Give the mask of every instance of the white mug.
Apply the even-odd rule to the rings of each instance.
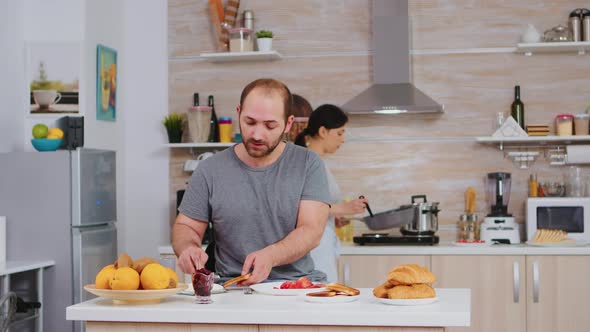
[[[54,90],[34,90],[33,92],[33,96],[35,101],[39,106],[41,108],[47,108],[51,105],[57,103],[61,98],[61,94],[58,92]]]
[[[212,152],[205,152],[201,154],[197,157],[197,160],[204,160],[214,155],[214,153]]]
[[[189,172],[194,172],[198,166],[201,161],[206,159],[214,155],[214,153],[210,152],[204,152],[198,156],[196,160],[187,160],[184,165],[184,171]]]

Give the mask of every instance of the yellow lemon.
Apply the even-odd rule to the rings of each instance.
[[[59,128],[57,128],[53,127],[55,128],[50,128],[48,129],[47,138],[49,138],[62,139],[64,136],[64,132]],[[53,137],[50,137],[51,136]]]
[[[166,268],[169,278],[169,283],[168,288],[173,288],[177,287],[178,281],[178,277],[175,271],[169,268]]]
[[[110,281],[113,277],[116,270],[112,264],[104,267],[96,276],[95,280],[95,284],[96,288],[101,289],[110,289]]]
[[[170,282],[170,277],[169,273],[165,267],[157,263],[147,264],[143,270],[140,278],[143,289],[167,289]]]
[[[116,290],[136,290],[139,288],[140,280],[139,274],[133,269],[129,267],[121,267],[116,270],[110,282],[111,289]]]

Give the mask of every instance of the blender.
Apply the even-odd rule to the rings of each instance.
[[[487,173],[486,184],[486,190],[491,211],[484,220],[481,226],[481,239],[488,243],[494,242],[508,244],[520,243],[520,235],[519,226],[512,215],[508,213],[508,204],[510,196],[511,180],[511,174],[503,172]]]

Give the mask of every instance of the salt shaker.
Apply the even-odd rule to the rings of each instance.
[[[571,12],[569,16],[569,26],[572,33],[572,41],[577,42],[581,41],[581,16],[582,10],[578,8]]]
[[[582,40],[585,41],[590,41],[590,10],[586,9],[582,9]]]
[[[254,15],[252,10],[244,10],[243,15],[243,27],[249,29],[254,30]]]

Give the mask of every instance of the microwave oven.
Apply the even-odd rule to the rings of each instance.
[[[532,240],[537,230],[542,228],[562,230],[568,232],[568,237],[578,241],[590,241],[590,197],[546,197],[542,198],[527,198],[526,219],[527,240]]]

